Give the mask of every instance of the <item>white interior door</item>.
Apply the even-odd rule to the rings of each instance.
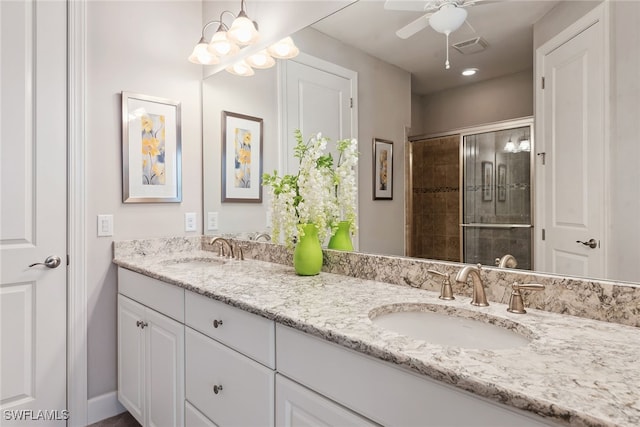
[[[334,142],[341,139],[357,137],[355,124],[354,110],[351,104],[355,102],[356,78],[356,73],[312,58],[307,57],[305,63],[294,60],[290,60],[284,63],[286,78],[284,86],[285,91],[284,96],[286,108],[285,115],[285,135],[283,139],[287,142],[284,147],[284,173],[297,173],[299,161],[293,155],[293,149],[295,145],[294,130],[300,129],[304,138],[308,138],[320,132]],[[330,145],[330,150],[337,160],[335,145]]]
[[[67,123],[66,86],[66,2],[1,1],[0,6],[0,96],[0,133],[1,137],[0,174],[1,207],[0,230],[0,413],[2,425],[63,425],[69,415],[66,411],[66,290],[66,188],[66,127]],[[49,267],[32,263],[43,263],[49,258]]]
[[[604,277],[604,176],[605,156],[604,145],[605,137],[604,126],[605,110],[604,49],[603,22],[598,19],[588,18],[585,26],[576,33],[561,34],[565,41],[539,57],[538,69],[543,71],[545,89],[538,89],[538,101],[542,107],[542,115],[538,114],[539,126],[538,153],[537,166],[540,210],[540,223],[543,230],[536,235],[541,251],[536,268],[544,271],[575,276]]]

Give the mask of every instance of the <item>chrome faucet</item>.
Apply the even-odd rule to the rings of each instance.
[[[234,255],[233,248],[230,242],[226,239],[222,237],[215,237],[210,241],[210,245],[212,246],[217,243],[219,242],[220,244],[218,255],[219,256],[225,256],[224,246],[226,245],[228,247],[229,251],[229,257],[234,259]]]
[[[256,242],[261,238],[265,238],[265,241],[271,241],[271,237],[269,234],[265,233],[259,233],[254,237],[254,241],[256,241]]]
[[[495,265],[500,268],[516,268],[518,264],[517,260],[516,259],[513,255],[509,254],[505,254],[503,257],[495,259]]]
[[[481,263],[476,266],[469,265],[460,270],[457,275],[455,280],[459,283],[466,283],[468,279],[469,275],[471,275],[473,286],[472,300],[471,304],[475,306],[488,306],[488,304],[484,287],[481,276]]]

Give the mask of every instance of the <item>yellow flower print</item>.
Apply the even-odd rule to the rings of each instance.
[[[143,131],[150,134],[153,128],[153,122],[149,116],[147,115],[143,115],[145,116],[141,116],[141,124]]]
[[[159,142],[157,138],[153,138],[149,137],[150,138],[143,138],[142,143],[142,155],[149,155],[153,157],[158,155],[160,153],[159,148]]]
[[[243,144],[249,146],[251,143],[252,136],[250,132],[246,132],[244,135],[243,142]]]
[[[251,151],[246,149],[240,149],[238,155],[238,159],[239,163],[244,164],[250,164],[251,160]]]
[[[156,179],[159,184],[164,184],[165,182],[165,169],[163,164],[156,163],[152,166],[152,170],[155,176],[154,178]]]

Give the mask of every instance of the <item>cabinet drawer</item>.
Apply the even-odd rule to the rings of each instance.
[[[120,267],[118,269],[118,289],[120,293],[146,306],[154,309],[182,323],[184,322],[184,289]]]
[[[218,427],[208,419],[199,411],[192,405],[187,401],[185,401],[185,427]]]
[[[196,331],[186,327],[186,399],[207,417],[220,427],[233,426],[272,426],[274,422],[274,372],[258,363]],[[223,388],[216,393],[214,391],[214,386]]]
[[[501,426],[538,427],[554,425],[550,420],[494,402],[379,360],[355,352],[284,326],[277,325],[277,344],[278,348],[277,363],[279,372],[296,381],[372,420],[383,425],[460,426]]]
[[[204,296],[187,291],[185,296],[186,316],[185,323],[189,326],[271,368],[275,368],[275,326],[273,321],[261,317],[244,311]]]
[[[286,427],[317,426],[339,426],[362,427],[373,427],[377,425],[345,408],[302,386],[278,374],[276,378],[276,425]]]

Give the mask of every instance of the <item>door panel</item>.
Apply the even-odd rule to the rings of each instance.
[[[285,169],[286,173],[297,173],[299,160],[293,157],[295,142],[293,137],[295,129],[300,129],[304,138],[308,138],[320,132],[334,142],[341,139],[352,137],[351,100],[352,96],[350,79],[307,65],[294,61],[286,61],[286,112],[287,122],[285,139],[287,143],[286,150],[287,155]],[[335,159],[338,159],[334,143],[328,146]]]
[[[598,21],[564,43],[543,57],[544,89],[538,92],[543,106],[543,137],[538,151],[544,153],[544,165],[539,162],[540,183],[544,196],[538,199],[543,201],[541,224],[545,231],[544,240],[539,241],[542,249],[541,262],[535,269],[561,274],[596,277],[604,277],[604,251],[599,242],[604,238],[604,70],[603,23]],[[594,249],[580,243],[594,238],[598,243]]]
[[[66,155],[67,95],[66,68],[66,2],[21,1],[17,2],[0,2],[0,136],[0,189],[1,193],[0,232],[1,269],[0,276],[0,316],[2,323],[0,350],[0,408],[3,412],[3,425],[10,425],[20,417],[19,425],[42,424],[43,419],[52,424],[64,424],[66,417],[66,278]],[[29,266],[43,261],[50,255],[61,257],[60,267],[50,268],[43,265]]]

